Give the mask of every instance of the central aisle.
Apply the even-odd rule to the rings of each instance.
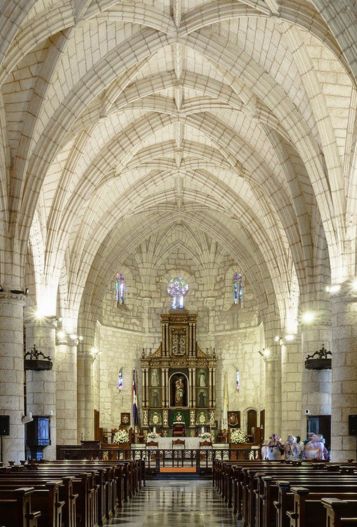
[[[231,526],[236,525],[232,514],[227,510],[227,506],[213,488],[211,481],[199,481],[157,480],[155,481],[147,481],[146,485],[123,509],[112,522],[110,526],[174,527],[178,526],[191,527]]]

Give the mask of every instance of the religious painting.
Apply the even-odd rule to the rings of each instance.
[[[206,411],[200,410],[202,411],[197,411],[196,416],[196,424],[201,426],[209,424],[210,420],[208,413]]]
[[[206,370],[201,368],[201,369],[198,370],[197,375],[197,386],[202,387],[206,387],[207,385],[207,372]]]
[[[171,351],[172,355],[177,356],[184,356],[186,353],[186,347],[187,335],[186,328],[173,327],[171,330]]]
[[[198,388],[200,389],[197,389],[197,394],[196,405],[201,408],[204,408],[208,406],[208,398],[207,389],[202,388]]]
[[[150,410],[149,415],[149,425],[151,426],[155,426],[162,425],[162,418],[161,411],[158,411]]]
[[[151,368],[150,379],[150,384],[152,387],[156,387],[160,386],[160,373],[158,369],[156,368],[152,369]]]
[[[231,428],[240,428],[240,411],[228,411],[227,414],[228,427]]]
[[[123,425],[130,425],[130,413],[128,412],[122,412],[121,415],[121,420],[120,424]]]
[[[154,407],[160,407],[161,405],[160,389],[158,388],[154,388],[156,389],[151,389],[151,406]]]

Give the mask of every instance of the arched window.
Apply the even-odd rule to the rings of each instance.
[[[188,292],[189,288],[188,284],[184,278],[180,277],[176,277],[171,279],[168,285],[167,290],[168,294],[172,299],[172,303],[171,305],[172,309],[184,309],[184,297]]]
[[[121,273],[117,273],[116,276],[115,286],[116,302],[118,307],[120,304],[124,304],[125,298],[125,282],[124,275]]]
[[[235,272],[233,276],[233,300],[234,304],[243,306],[243,300],[244,290],[243,277],[241,273]]]

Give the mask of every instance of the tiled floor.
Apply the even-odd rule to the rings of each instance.
[[[129,503],[125,504],[124,508],[111,523],[111,527],[115,526],[172,527],[180,526],[189,527],[234,526],[238,525],[233,516],[227,509],[226,505],[214,490],[211,481],[199,481],[157,480],[147,482],[145,487]]]

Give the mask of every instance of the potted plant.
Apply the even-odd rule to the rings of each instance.
[[[204,432],[199,434],[199,438],[203,441],[210,441],[212,440],[212,436],[211,433],[207,432]]]

